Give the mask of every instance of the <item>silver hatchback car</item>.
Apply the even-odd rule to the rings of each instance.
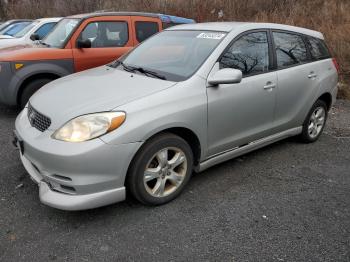
[[[14,142],[20,150],[20,156],[24,166],[33,180],[39,184],[40,200],[49,206],[65,210],[75,210],[90,209],[124,200],[127,192],[144,204],[155,205],[166,203],[178,196],[188,182],[193,171],[200,172],[214,165],[288,137],[298,135],[306,142],[314,142],[319,138],[325,125],[328,112],[336,98],[338,77],[336,61],[331,58],[321,33],[306,29],[283,25],[262,23],[205,23],[172,27],[152,37],[118,60],[110,64],[66,77],[50,83],[37,92],[17,118]]]

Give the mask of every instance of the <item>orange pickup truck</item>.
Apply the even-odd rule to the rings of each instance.
[[[78,15],[68,17],[61,20],[49,35],[38,44],[30,46],[14,46],[0,50],[0,102],[10,105],[19,105],[23,108],[32,94],[49,82],[58,78],[80,71],[106,64],[116,59],[144,40],[163,29],[177,24],[194,23],[194,20],[173,16],[149,13],[127,12],[103,12]]]

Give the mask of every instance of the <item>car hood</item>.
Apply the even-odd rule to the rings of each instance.
[[[17,38],[3,39],[0,38],[0,49],[1,51],[8,50],[16,50],[24,48],[30,46],[25,40],[21,38]]]
[[[50,129],[55,130],[60,127],[69,120],[81,115],[98,112],[110,111],[117,107],[127,103],[163,90],[175,85],[177,83],[131,73],[118,69],[111,68],[107,66],[100,67],[75,74],[59,79],[48,84],[42,88],[31,97],[30,102],[31,106],[39,112],[51,118],[51,124]]]
[[[32,43],[25,43],[21,44],[13,44],[6,47],[0,48],[0,62],[26,61],[51,60],[68,59],[72,59],[72,53],[70,49],[50,48],[40,44]],[[2,41],[8,41],[6,40],[0,40],[0,45]],[[16,41],[14,40],[7,40],[10,41]]]

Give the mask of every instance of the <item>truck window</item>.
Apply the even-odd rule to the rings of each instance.
[[[159,31],[159,28],[158,23],[154,22],[142,21],[137,21],[135,24],[136,34],[136,38],[138,42],[141,42],[145,40],[151,36],[155,34]]]
[[[128,32],[128,22],[117,21],[115,22],[93,22],[87,25],[80,35],[80,39],[84,41],[89,39],[92,44],[92,48],[118,47],[125,46],[129,39]]]

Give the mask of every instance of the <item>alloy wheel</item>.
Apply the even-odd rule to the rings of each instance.
[[[144,185],[148,193],[154,197],[164,197],[169,195],[173,193],[177,190],[184,180],[187,172],[187,159],[185,153],[181,149],[174,147],[169,147],[161,150],[156,153],[151,159],[146,166],[144,173]]]
[[[324,108],[322,107],[317,107],[312,114],[310,118],[308,128],[308,132],[309,136],[313,139],[317,137],[321,132],[324,126],[326,118],[326,113]]]

